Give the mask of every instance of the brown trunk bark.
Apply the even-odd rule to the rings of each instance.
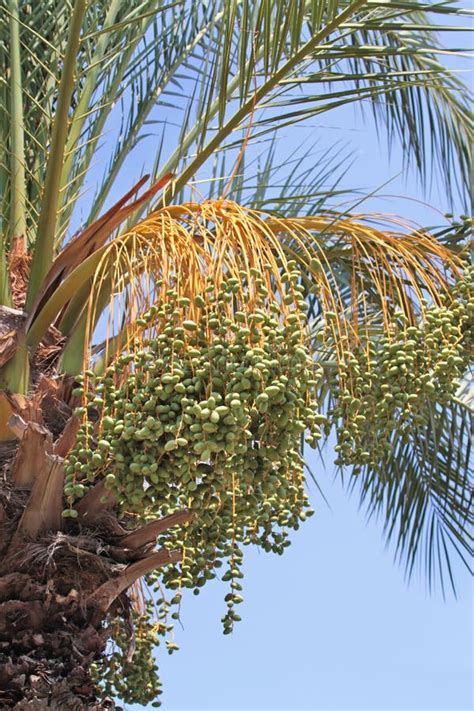
[[[59,456],[44,453],[33,472],[28,443],[36,450],[37,440],[28,436],[24,443],[3,443],[0,449],[0,709],[50,709],[82,711],[117,708],[112,700],[102,698],[100,689],[91,675],[91,664],[102,659],[111,633],[110,623],[121,617],[131,622],[131,604],[126,591],[143,576],[160,566],[180,559],[179,551],[155,550],[156,535],[173,526],[191,520],[191,511],[182,511],[153,522],[133,532],[126,529],[127,520],[117,518],[110,499],[95,495],[100,485],[82,500],[81,513],[77,519],[59,519],[59,512],[65,505],[53,474],[60,467]],[[27,482],[34,471],[30,487],[17,485],[17,478]],[[28,463],[28,478],[21,470],[21,462]],[[88,517],[87,498],[91,503]]]
[[[13,707],[13,711],[42,711],[45,709],[51,709],[54,711],[101,711],[112,710],[119,711],[120,707],[116,706],[112,699],[104,699],[100,702],[94,703],[85,702],[71,690],[66,683],[62,680],[49,689],[47,697],[39,696],[30,700],[25,699],[19,702]]]
[[[0,709],[52,709],[78,711],[116,708],[112,700],[103,698],[99,687],[91,675],[91,664],[103,656],[109,635],[108,620],[118,614],[128,614],[129,604],[125,594],[106,612],[100,611],[89,599],[99,587],[125,570],[128,559],[122,548],[113,545],[124,530],[116,521],[95,523],[93,527],[62,519],[61,512],[65,505],[63,494],[63,459],[75,441],[77,422],[71,415],[75,403],[70,394],[73,383],[72,378],[45,376],[45,353],[40,353],[42,345],[32,362],[33,389],[30,397],[19,396],[0,390],[0,509]],[[0,356],[9,330],[20,325],[25,316],[20,311],[0,309]]]
[[[114,708],[113,701],[101,699],[100,691],[90,673],[91,663],[103,656],[109,634],[106,614],[88,601],[94,591],[125,568],[105,552],[108,545],[106,531],[92,533],[69,524],[69,530],[48,532],[34,538],[18,538],[18,524],[23,518],[29,492],[15,489],[4,482],[0,487],[0,504],[4,520],[0,527],[0,547],[3,551],[0,560],[0,709],[68,709],[76,711]],[[116,599],[114,613],[127,612],[128,601],[123,595],[121,601]]]
[[[69,520],[63,524],[63,530],[35,531],[28,537],[18,535],[30,502],[34,498],[34,490],[19,489],[6,480],[0,481],[0,709],[49,709],[79,711],[117,708],[112,700],[102,698],[100,690],[91,673],[91,664],[103,658],[110,633],[109,623],[120,616],[130,621],[130,601],[125,592],[141,577],[159,566],[179,559],[179,552],[161,550],[153,552],[154,543],[149,524],[131,538],[109,511],[89,529],[81,520]],[[189,520],[190,512],[184,512],[178,516],[171,516],[154,523],[153,527],[162,532],[179,520]]]
[[[191,511],[178,512],[133,531],[129,527],[130,520],[117,514],[117,502],[99,479],[82,499],[76,502],[77,519],[63,518],[61,514],[66,505],[63,493],[64,459],[74,444],[78,426],[77,418],[71,416],[77,400],[72,394],[74,380],[67,376],[57,376],[52,369],[48,348],[57,351],[60,335],[52,332],[49,345],[42,344],[31,363],[33,377],[31,396],[18,396],[0,389],[0,709],[28,710],[53,709],[60,711],[95,711],[118,708],[110,698],[105,698],[91,671],[93,663],[102,661],[115,622],[120,618],[133,630],[131,603],[126,589],[157,567],[180,559],[179,551],[155,550],[156,536],[174,525],[184,524],[191,519]],[[2,352],[2,335],[12,329],[11,319],[24,320],[23,313],[0,308],[0,364]],[[45,362],[48,366],[48,376],[44,376]]]
[[[58,711],[98,711],[104,709],[119,709],[111,699],[98,699],[95,686],[90,680],[88,670],[82,665],[70,668],[73,655],[63,654],[63,659],[69,656],[66,661],[44,657],[48,652],[44,647],[33,661],[29,655],[20,655],[13,661],[6,664],[0,674],[0,708],[18,711],[33,711],[41,709],[54,709]]]

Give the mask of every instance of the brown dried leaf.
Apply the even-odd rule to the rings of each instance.
[[[14,241],[8,257],[8,261],[10,284],[11,292],[14,305],[18,308],[22,308],[25,304],[31,260],[31,256],[27,251],[25,245],[25,241],[23,237],[17,237]]]
[[[16,352],[18,343],[18,335],[16,331],[10,331],[0,336],[0,367],[2,366],[10,360]]]

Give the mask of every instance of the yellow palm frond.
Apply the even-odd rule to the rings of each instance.
[[[267,306],[274,311],[277,307],[281,319],[286,320],[301,297],[289,276],[296,263],[308,287],[317,299],[326,325],[324,334],[334,343],[339,360],[347,348],[358,344],[365,339],[369,325],[369,301],[377,302],[385,330],[389,336],[393,321],[401,315],[408,325],[422,319],[428,304],[437,305],[461,270],[461,262],[451,251],[425,232],[405,233],[393,230],[382,230],[360,220],[325,216],[279,219],[261,212],[244,208],[232,201],[216,200],[162,208],[110,243],[104,251],[95,270],[88,307],[88,325],[85,341],[89,343],[99,317],[105,285],[108,291],[107,344],[115,337],[130,344],[144,330],[140,315],[166,301],[168,289],[174,289],[179,300],[190,301],[186,317],[197,320],[202,317],[202,308],[196,304],[195,297],[201,295],[204,300],[217,293],[224,280],[235,279],[239,286],[232,302],[224,306],[230,314],[235,311],[252,312],[259,285],[263,284],[269,295]],[[340,265],[350,274],[351,305],[350,309],[341,295]],[[147,327],[155,328],[158,324],[147,322]]]

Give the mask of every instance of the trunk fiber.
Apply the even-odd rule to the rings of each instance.
[[[5,480],[0,483],[0,708],[20,710],[52,709],[78,711],[116,708],[111,700],[102,698],[90,671],[91,663],[103,656],[108,638],[107,614],[89,602],[89,597],[106,581],[110,579],[119,564],[106,550],[109,546],[107,528],[104,524],[93,530],[69,523],[69,530],[49,532],[34,538],[19,538],[17,533],[29,496],[29,491],[13,487]],[[128,601],[124,598],[116,603],[126,615]]]

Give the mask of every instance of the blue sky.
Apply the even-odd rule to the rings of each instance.
[[[245,563],[243,619],[232,636],[222,636],[220,618],[225,610],[226,586],[214,581],[197,597],[188,594],[181,609],[184,629],[176,628],[176,639],[182,649],[170,657],[164,650],[157,653],[164,685],[163,711],[204,709],[237,710],[368,710],[457,711],[472,708],[472,623],[471,580],[462,565],[455,565],[459,598],[443,600],[440,591],[430,595],[422,579],[416,578],[407,586],[402,569],[393,562],[393,551],[385,548],[379,523],[367,523],[363,512],[358,511],[356,495],[350,499],[334,476],[330,450],[323,465],[313,457],[309,463],[330,503],[329,509],[313,484],[309,492],[317,514],[293,535],[293,544],[282,557],[249,550]],[[353,165],[343,181],[347,187],[359,188],[364,194],[379,193],[356,208],[397,214],[425,225],[439,224],[448,207],[441,190],[425,197],[414,175],[404,173],[401,152],[395,145],[390,159],[383,141],[378,141],[371,121],[364,122],[360,111],[340,110],[308,125],[283,131],[279,140],[284,155],[291,155],[305,137],[318,140],[322,150],[341,140],[355,150]],[[151,137],[140,144],[134,155],[133,170],[122,171],[114,198],[123,193],[139,175],[140,168],[152,159],[158,140]]]

